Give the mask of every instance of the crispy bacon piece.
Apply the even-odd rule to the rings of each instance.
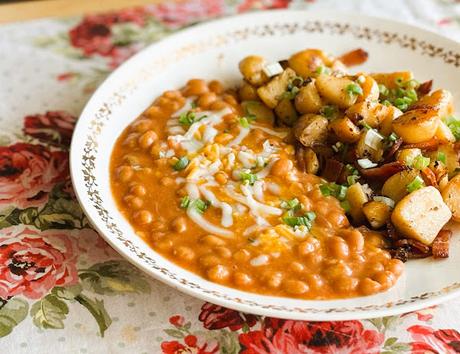
[[[396,247],[400,247],[409,246],[416,249],[421,253],[426,254],[430,253],[430,247],[424,244],[419,241],[412,239],[402,239],[398,240],[394,243]]]
[[[399,139],[397,139],[391,147],[386,153],[384,158],[384,162],[388,162],[392,161],[393,157],[400,148],[403,143],[403,141],[400,137]]]
[[[424,181],[427,186],[433,186],[437,188],[438,188],[438,186],[437,179],[435,174],[430,168],[426,167],[421,172],[422,177]]]
[[[386,231],[387,237],[393,241],[395,241],[399,239],[399,236],[394,226],[391,221],[387,221],[386,224]]]
[[[342,174],[342,172],[344,168],[344,164],[339,161],[335,159],[330,158],[326,160],[325,166],[322,172],[321,176],[325,179],[330,182],[336,182]]]
[[[405,263],[409,258],[409,252],[407,248],[403,247],[399,247],[395,249],[392,249],[389,251],[392,257],[393,258],[398,259]]]
[[[429,80],[421,84],[420,85],[417,89],[417,94],[420,96],[426,95],[430,92],[432,88],[433,80]]]
[[[362,64],[367,61],[369,55],[366,51],[361,48],[360,48],[353,50],[343,54],[343,55],[338,58],[343,64],[349,67],[350,66],[354,66]]]
[[[432,253],[434,258],[447,258],[449,255],[449,242],[452,235],[452,231],[450,230],[441,230],[435,239],[432,244]]]
[[[439,141],[435,138],[433,138],[429,140],[424,142],[419,143],[407,144],[403,145],[403,148],[418,148],[422,150],[432,151],[437,150],[437,149],[439,145]]]
[[[407,168],[402,162],[398,161],[394,161],[375,168],[364,169],[357,164],[356,165],[360,173],[364,178],[372,180],[378,180],[382,181],[387,179],[393,175]]]

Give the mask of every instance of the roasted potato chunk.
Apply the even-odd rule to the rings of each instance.
[[[396,82],[397,80],[401,80],[404,82],[408,81],[413,79],[413,73],[409,71],[402,71],[404,72],[382,73],[376,73],[370,74],[378,84],[382,84],[386,86],[386,87],[390,89],[397,88],[398,86]]]
[[[449,91],[445,90],[437,90],[430,94],[431,95],[426,95],[419,99],[415,104],[410,107],[410,109],[426,109],[435,110],[440,118],[443,118],[453,113],[453,100],[452,95]]]
[[[370,201],[363,205],[363,212],[365,216],[372,228],[378,229],[384,226],[386,222],[390,220],[390,213],[391,215],[390,207],[386,204],[382,202],[378,201]]]
[[[294,135],[303,146],[310,147],[316,144],[323,143],[327,140],[328,124],[328,120],[324,117],[320,115],[310,114],[306,114],[299,117],[299,118],[294,126]]]
[[[364,80],[360,85],[363,91],[362,95],[358,96],[357,101],[357,102],[372,101],[370,102],[376,101],[378,100],[380,92],[379,93],[379,88],[377,82],[370,76],[360,75]]]
[[[448,206],[452,213],[452,217],[455,221],[460,222],[460,175],[457,175],[449,181],[442,191],[442,196],[445,203]]]
[[[367,134],[371,134],[373,133],[367,130],[364,130],[361,134],[358,141],[356,145],[356,155],[360,158],[367,158],[375,162],[377,162],[381,160],[383,156],[384,151],[383,144],[383,140],[379,140],[374,147],[369,146],[366,142]]]
[[[318,76],[315,82],[319,93],[325,100],[339,107],[345,109],[353,105],[357,101],[358,95],[354,94],[350,94],[346,89],[352,85],[358,85],[350,79],[343,77],[336,77],[328,75],[323,75]]]
[[[274,116],[275,118],[273,111],[263,104],[262,102],[258,101],[242,101],[241,105],[245,112],[247,114],[255,116],[257,120],[264,120],[272,122],[274,122]]]
[[[296,149],[296,158],[299,168],[303,171],[312,174],[317,174],[320,166],[318,158],[314,150],[310,148],[300,147]]]
[[[391,134],[392,130],[392,121],[396,118],[403,114],[399,109],[393,106],[387,106],[376,102],[366,101],[364,102],[359,102],[348,108],[345,114],[352,119],[360,121],[367,124],[372,127],[378,129],[382,134],[387,135]]]
[[[353,219],[357,223],[362,223],[364,220],[363,205],[368,202],[368,197],[363,188],[361,184],[358,182],[349,187],[347,193],[347,199],[350,205],[350,213]]]
[[[386,196],[392,199],[396,203],[406,196],[409,192],[407,190],[407,185],[413,181],[419,175],[419,171],[414,169],[401,171],[395,174],[386,180],[382,188],[382,195]]]
[[[331,66],[331,60],[322,50],[314,49],[306,49],[291,56],[288,61],[289,67],[293,69],[298,75],[305,79],[315,73],[317,69],[321,66]]]
[[[457,168],[460,168],[460,151],[455,150],[452,145],[448,144],[444,144],[439,146],[437,150],[427,153],[427,156],[433,161],[438,160],[440,155],[445,155],[445,165],[448,171],[449,177],[452,178],[455,174]]]
[[[393,121],[393,131],[397,134],[407,143],[418,143],[426,141],[432,138],[435,134],[440,121],[436,111],[431,109],[414,109],[406,112]]]
[[[338,118],[334,120],[329,124],[329,128],[331,129],[340,141],[346,143],[353,143],[357,142],[360,138],[360,130],[347,116],[342,118]]]
[[[450,219],[452,215],[451,211],[444,202],[440,193],[436,188],[429,186],[417,190],[404,197],[399,203],[397,203],[391,217],[392,222],[398,231],[405,236],[419,241],[427,245],[431,244],[442,228]]]
[[[275,112],[279,120],[283,123],[288,126],[292,126],[295,122],[296,121],[298,116],[296,111],[294,105],[290,99],[286,98],[281,100],[275,108]]]
[[[457,140],[456,139],[449,127],[442,121],[440,121],[437,129],[435,135],[436,138],[443,143],[453,143]]]
[[[409,166],[412,162],[417,156],[422,155],[422,151],[418,148],[406,148],[398,151],[396,157],[397,160]]]
[[[292,69],[288,68],[281,73],[270,80],[267,84],[258,88],[257,92],[261,100],[270,108],[274,109],[278,104],[284,92],[286,93],[287,87],[292,80],[296,77],[296,73]]]
[[[238,91],[238,94],[241,101],[255,101],[259,99],[256,88],[247,82],[245,80],[242,85],[240,87]]]
[[[323,104],[320,96],[314,82],[310,82],[301,88],[295,98],[295,106],[298,112],[302,114],[311,113],[318,113],[320,110]]]
[[[240,61],[239,66],[240,71],[245,79],[247,81],[251,84],[257,87],[263,84],[268,81],[268,78],[263,71],[263,68],[266,63],[264,58],[257,56],[252,55],[247,57]]]

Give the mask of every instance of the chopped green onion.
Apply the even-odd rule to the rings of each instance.
[[[406,186],[408,192],[411,193],[425,186],[423,179],[419,176],[416,176],[413,181],[408,184],[407,187]]]
[[[290,85],[292,86],[288,86],[288,90],[284,92],[281,96],[281,99],[288,99],[290,100],[294,99],[300,90],[297,86],[296,86]]]
[[[189,161],[187,157],[185,156],[181,157],[180,157],[177,162],[173,165],[174,170],[179,171],[180,171],[186,168],[189,163]]]
[[[190,200],[189,196],[184,196],[182,199],[181,197],[180,208],[187,209],[190,204]]]
[[[325,117],[330,119],[335,117],[338,113],[338,109],[336,106],[330,105],[325,105],[320,109],[319,113]]]
[[[347,184],[350,186],[356,183],[357,181],[360,177],[359,175],[351,175],[347,176]]]
[[[209,203],[200,199],[196,199],[192,201],[191,202],[188,207],[193,209],[200,213],[200,214],[204,213],[207,209],[209,205]]]
[[[395,79],[395,81],[396,85],[401,86],[403,83],[403,78],[401,77],[399,77]]]
[[[349,212],[351,208],[350,204],[348,200],[344,200],[340,202],[341,207],[343,208],[346,213],[348,213]]]
[[[283,222],[289,226],[293,227],[300,226],[305,226],[309,229],[311,229],[312,225],[312,221],[316,218],[316,214],[314,212],[310,211],[305,214],[306,215],[300,216],[285,216],[282,218]]]
[[[331,73],[331,69],[323,65],[319,66],[316,70],[315,73],[319,75],[323,74],[328,75]]]
[[[335,183],[327,183],[319,186],[319,188],[321,192],[324,196],[332,196],[340,200],[344,200],[346,197],[347,192],[348,188],[347,187],[343,185],[339,185]]]
[[[448,117],[445,121],[447,125],[456,139],[456,140],[460,140],[460,119],[454,118],[456,117],[450,116],[452,117]]]
[[[179,123],[183,125],[187,125],[187,126],[191,125],[196,122],[197,122],[206,117],[207,116],[202,116],[197,118],[194,112],[190,111],[184,113],[182,113],[179,118]]]
[[[241,126],[245,127],[243,128],[248,128],[250,127],[250,123],[256,119],[254,115],[247,115],[249,116],[242,117],[239,121]]]
[[[388,96],[389,94],[389,90],[385,85],[381,84],[378,85],[378,86],[380,94],[384,96]]]
[[[408,81],[407,81],[405,85],[408,87],[412,89],[418,88],[420,85],[420,84],[417,80],[413,79],[412,79]]]
[[[430,162],[430,158],[426,157],[423,156],[423,155],[419,155],[415,157],[412,163],[412,165],[415,169],[422,170],[429,166]]]
[[[386,106],[391,106],[391,102],[389,100],[385,100],[381,102],[383,103],[382,104]]]
[[[191,106],[192,108],[196,108],[197,107],[197,103],[195,102],[191,102]]]
[[[241,173],[240,171],[240,179],[244,182],[242,183],[252,185],[258,180],[257,175],[254,174],[249,172],[242,171]]]
[[[345,90],[350,96],[357,95],[361,95],[363,94],[363,90],[362,90],[361,86],[355,83],[353,83],[346,86]]]
[[[437,160],[441,162],[445,165],[446,163],[446,154],[443,152],[438,152],[437,156]]]
[[[293,199],[285,201],[284,200],[280,203],[280,207],[284,209],[293,210],[295,211],[300,209],[301,207],[301,205],[298,199],[297,198],[293,198]]]
[[[368,130],[372,130],[373,128],[368,124],[363,121],[361,121],[360,124],[364,128]]]
[[[393,132],[394,133],[392,133],[388,136],[388,140],[391,142],[396,142],[399,138],[399,136],[397,134]]]

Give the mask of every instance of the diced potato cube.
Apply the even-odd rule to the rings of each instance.
[[[298,112],[302,114],[309,113],[318,113],[321,108],[323,104],[316,87],[314,83],[315,82],[311,82],[306,85],[302,87],[298,93],[295,98],[295,106]]]
[[[292,126],[295,122],[296,121],[298,116],[293,103],[290,99],[286,98],[281,100],[275,108],[275,112],[279,120],[280,121],[288,126]]]
[[[397,230],[407,237],[415,239],[427,245],[431,244],[442,228],[450,219],[452,215],[451,211],[444,202],[440,193],[435,187],[429,186],[417,190],[404,197],[396,206],[392,214],[391,219]]]
[[[414,78],[412,72],[408,71],[403,71],[405,72],[382,73],[375,73],[370,75],[376,80],[378,84],[382,84],[386,86],[386,87],[390,89],[397,88],[396,80],[401,80],[404,82],[408,81]]]
[[[296,77],[296,73],[292,69],[288,68],[279,75],[270,80],[267,84],[258,88],[257,92],[261,100],[270,108],[275,108],[278,104],[284,92],[286,92],[288,84]]]
[[[452,212],[452,216],[455,221],[460,222],[460,175],[457,175],[449,181],[442,191],[442,196],[444,201],[451,211]]]
[[[332,130],[339,140],[345,143],[354,143],[360,139],[360,130],[347,116],[342,118],[338,118],[334,120],[329,124],[329,128]]]
[[[363,212],[372,228],[377,229],[383,227],[390,218],[390,207],[386,204],[382,202],[378,201],[371,201],[363,205]]]
[[[368,202],[368,197],[363,188],[361,184],[358,182],[349,187],[347,193],[347,199],[350,205],[350,213],[353,219],[356,223],[360,223],[364,221],[363,205]]]
[[[294,134],[301,144],[307,147],[310,147],[316,144],[325,142],[327,138],[328,128],[328,120],[324,117],[320,115],[310,114],[306,114],[299,117],[294,127]]]
[[[435,134],[439,124],[440,120],[437,114],[436,110],[428,109],[414,109],[406,112],[393,121],[393,131],[397,134],[407,143],[420,143],[431,139]]]
[[[347,87],[351,85],[356,85],[356,83],[349,78],[341,77],[336,77],[329,75],[323,75],[318,76],[315,82],[319,93],[325,100],[341,108],[345,109],[353,105],[357,100],[358,96],[347,91]]]
[[[331,66],[331,60],[322,50],[316,49],[307,49],[296,53],[291,56],[288,61],[289,67],[293,69],[300,77],[306,78],[314,73],[321,66]]]
[[[395,174],[386,180],[382,188],[382,194],[392,199],[396,204],[408,194],[407,185],[413,181],[419,175],[419,171],[414,169],[401,171]]]

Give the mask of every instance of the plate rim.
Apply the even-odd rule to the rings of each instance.
[[[392,315],[416,310],[443,302],[460,295],[460,284],[456,283],[457,288],[445,292],[444,288],[427,298],[405,301],[401,304],[397,302],[382,305],[377,309],[360,309],[360,307],[347,307],[338,311],[330,312],[326,309],[316,312],[291,311],[272,309],[266,309],[260,304],[255,306],[237,301],[214,296],[182,284],[177,280],[167,276],[150,267],[146,262],[138,260],[128,248],[121,245],[114,235],[107,235],[105,231],[93,217],[92,205],[88,207],[84,202],[83,192],[78,184],[84,184],[84,180],[80,180],[76,172],[81,166],[81,156],[77,152],[77,132],[82,131],[84,136],[90,115],[95,113],[92,107],[117,76],[132,65],[149,51],[163,43],[172,42],[175,38],[188,35],[194,32],[201,32],[208,27],[219,26],[226,22],[238,21],[245,17],[263,17],[276,12],[276,16],[283,14],[288,15],[293,13],[305,15],[305,20],[319,16],[325,16],[326,12],[322,11],[288,10],[269,10],[267,11],[250,13],[225,17],[202,23],[180,31],[148,46],[136,54],[111,73],[93,94],[86,104],[75,127],[70,150],[70,175],[77,199],[91,224],[105,240],[122,256],[135,266],[154,278],[184,293],[203,300],[240,311],[270,316],[313,321],[360,319]],[[423,28],[395,21],[372,16],[359,15],[363,21],[377,21],[374,27],[379,27],[379,22],[389,25],[393,25],[416,31],[415,36],[427,34],[443,42],[455,44],[458,50],[459,44],[454,40]],[[341,12],[328,12],[328,17],[336,18],[340,16],[343,23],[350,23],[358,15]],[[254,295],[255,294],[231,288],[230,290]],[[260,295],[276,300],[281,297]],[[306,301],[320,301],[299,299],[299,302]],[[138,237],[133,233],[127,236]],[[438,46],[444,43],[435,42]],[[181,268],[184,272],[188,272],[185,268]],[[333,299],[328,301],[336,301],[340,299]]]

